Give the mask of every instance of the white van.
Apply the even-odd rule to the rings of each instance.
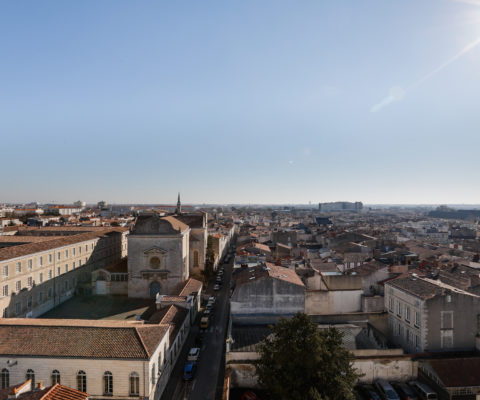
[[[437,394],[427,385],[423,383],[417,381],[413,381],[409,383],[417,392],[418,393],[420,398],[424,400],[437,400],[438,398]]]

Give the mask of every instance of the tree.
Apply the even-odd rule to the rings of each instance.
[[[281,318],[279,322],[272,327],[272,333],[259,346],[260,359],[255,362],[259,383],[270,394],[272,399],[297,400],[321,400],[354,399],[352,389],[359,376],[352,366],[353,356],[343,345],[341,332],[334,328],[320,329],[306,314],[298,313],[291,319]]]

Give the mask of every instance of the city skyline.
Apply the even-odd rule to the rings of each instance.
[[[0,123],[2,158],[6,171],[1,177],[0,202],[69,202],[78,199],[93,203],[103,199],[112,203],[171,203],[179,190],[185,203],[248,204],[304,204],[342,200],[378,204],[479,204],[480,189],[476,187],[480,138],[477,132],[480,79],[480,4],[475,1],[409,1],[401,2],[328,2],[248,1],[237,4],[220,2],[171,4],[150,1],[139,4],[123,1],[64,3],[55,1],[0,4],[0,47],[4,62],[0,64]]]

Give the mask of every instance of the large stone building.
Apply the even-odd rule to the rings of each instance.
[[[395,279],[385,284],[385,306],[388,311],[389,337],[392,342],[409,352],[440,351],[471,351],[475,349],[479,333],[480,296],[444,282],[440,277],[433,279],[413,274],[407,277]]]
[[[189,226],[172,216],[162,217],[157,214],[139,216],[131,233],[128,238],[129,253],[128,262],[129,279],[128,284],[128,297],[153,297],[157,294],[168,294],[179,284],[189,279],[189,256],[190,230]]]
[[[108,321],[36,319],[22,319],[9,318],[0,320],[0,369],[4,375],[8,375],[9,384],[18,384],[29,378],[34,385],[39,382],[49,385],[60,382],[65,385],[88,393],[96,399],[119,399],[138,398],[158,400],[165,383],[163,379],[165,370],[170,371],[168,367],[171,326],[164,324],[143,324],[143,320],[138,322]]]
[[[37,317],[73,296],[77,290],[89,291],[91,272],[116,262],[127,255],[127,238],[128,230],[124,228],[87,228],[72,226],[62,227],[38,228],[19,227],[8,230],[0,237],[0,310],[2,317]]]
[[[244,267],[234,274],[234,290],[231,299],[231,316],[234,324],[248,324],[277,322],[278,318],[291,316],[298,312],[305,312],[305,286],[295,271],[269,263],[250,268]]]

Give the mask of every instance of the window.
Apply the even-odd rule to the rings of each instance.
[[[88,252],[88,245],[89,244],[85,245],[85,251]]]
[[[420,313],[417,311],[415,311],[415,320],[414,324],[416,327],[420,327],[421,326],[420,323]]]
[[[8,316],[8,309],[6,308],[4,308],[2,316],[3,318],[7,318]]]
[[[82,250],[81,248],[82,247],[78,247],[78,251],[80,255]]]
[[[152,257],[150,260],[150,266],[152,269],[156,269],[160,268],[161,263],[159,258],[157,257]]]
[[[74,270],[76,265],[75,261],[73,261],[72,266],[72,267]]]
[[[401,317],[402,315],[402,304],[399,302],[397,302],[397,316]]]
[[[33,370],[32,369],[28,369],[27,371],[26,378],[27,380],[31,380],[31,386],[34,387],[35,387],[35,374]]]
[[[18,316],[21,312],[21,303],[19,302],[15,304],[15,311],[17,315]]]
[[[65,264],[65,272],[68,272],[68,264]]]
[[[74,248],[72,248],[72,255],[75,256],[76,254],[76,249]]]
[[[43,273],[40,273],[39,276],[39,283],[43,283]]]
[[[49,270],[48,273],[48,279],[52,279],[53,272],[51,271],[53,270]]]
[[[441,329],[453,329],[453,311],[441,311]]]
[[[29,296],[27,299],[27,307],[28,309],[32,308],[32,305],[33,301],[32,296]]]
[[[28,260],[28,269],[31,270],[32,270],[33,266],[33,260],[29,259],[31,260]]]
[[[152,384],[155,384],[155,362],[152,366],[151,373],[151,380]]]
[[[61,268],[59,267],[57,267],[57,276],[60,276],[61,274]]]
[[[104,374],[104,395],[113,395],[113,376],[111,372],[110,371],[106,371]]]
[[[8,277],[9,273],[9,270],[8,265],[4,265],[2,271],[3,271],[2,275],[5,277]]]
[[[61,258],[61,253],[59,252],[57,252],[57,260],[60,260]]]
[[[42,266],[43,266],[43,257],[42,255],[39,259],[39,265]]]
[[[87,390],[86,379],[86,373],[83,371],[79,371],[77,375],[77,390],[84,392],[88,391]]]
[[[52,373],[51,377],[52,385],[59,384],[60,384],[60,372],[57,370],[53,370]]]
[[[33,276],[32,278],[31,276],[27,278],[27,285],[30,287],[34,286],[33,285]]]
[[[68,259],[68,250],[69,249],[65,250],[65,258]]]
[[[67,279],[64,283],[65,290],[66,292],[69,288],[69,282]]]
[[[4,285],[3,288],[3,292],[2,290],[3,297],[7,297],[9,294],[9,289],[8,285]]]
[[[394,310],[394,300],[391,296],[389,299],[389,309],[392,313]]]
[[[453,329],[446,329],[440,331],[441,339],[441,348],[444,349],[448,349],[453,348]]]
[[[132,372],[130,375],[130,396],[138,396],[139,394],[139,374],[135,372]]]
[[[16,272],[19,273],[21,272],[21,262],[17,262],[16,265]]]
[[[407,306],[405,308],[405,320],[408,322],[410,322],[410,308],[411,307]]]
[[[407,344],[410,344],[411,340],[411,333],[409,329],[407,327],[406,332],[406,340]]]
[[[43,292],[39,292],[38,297],[38,303],[41,304],[43,303]]]
[[[16,281],[16,292],[20,292],[21,290],[21,281],[19,280],[20,281]]]
[[[420,342],[419,340],[419,336],[417,335],[415,335],[415,346],[417,350],[419,347]]]
[[[48,257],[48,262],[51,263],[52,263],[53,259],[53,258],[52,254],[49,254]]]
[[[194,267],[198,267],[199,265],[199,252],[195,250],[194,253]]]
[[[1,373],[1,389],[4,389],[10,386],[9,381],[9,373],[8,369],[4,368]]]

